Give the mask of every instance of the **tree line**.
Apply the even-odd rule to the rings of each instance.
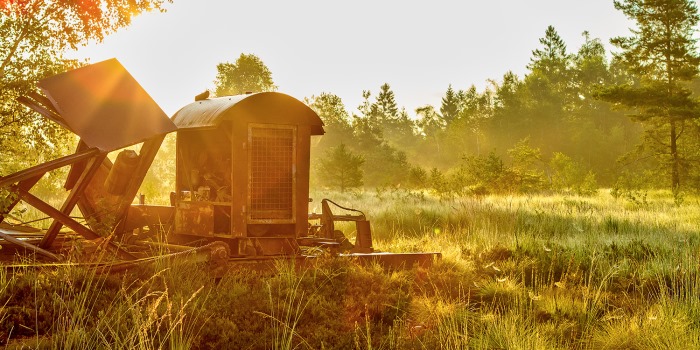
[[[553,26],[548,27],[532,55],[524,77],[507,71],[499,80],[491,80],[485,89],[447,87],[440,106],[425,105],[416,109],[417,119],[409,118],[406,110],[398,107],[389,84],[381,85],[376,95],[363,90],[364,101],[351,117],[339,97],[326,93],[308,98],[309,105],[317,111],[326,124],[327,135],[316,145],[315,152],[322,164],[318,179],[322,184],[345,188],[338,184],[340,173],[353,164],[352,157],[359,157],[365,161],[353,163],[363,171],[363,177],[355,176],[354,185],[381,186],[400,184],[413,187],[431,187],[441,193],[527,192],[550,190],[589,194],[600,186],[622,189],[644,186],[669,188],[676,191],[700,188],[700,130],[698,100],[698,66],[700,60],[694,36],[699,21],[695,2],[683,0],[614,0],[615,7],[636,23],[629,36],[613,38],[611,42],[616,49],[609,54],[601,41],[584,32],[584,43],[576,50],[570,51]],[[335,164],[336,175],[330,174],[328,162]]]
[[[350,113],[340,97],[329,92],[306,98],[305,102],[323,118],[326,134],[315,141],[312,148],[314,185],[340,188],[401,186],[411,188],[431,188],[441,194],[553,191],[590,193],[599,187],[628,188],[636,186],[666,187],[678,191],[700,187],[700,130],[697,94],[700,88],[697,77],[700,60],[694,36],[698,21],[697,6],[691,0],[614,0],[615,7],[636,23],[628,36],[611,39],[615,49],[608,53],[602,41],[583,32],[584,43],[571,51],[552,25],[548,27],[533,52],[524,75],[507,72],[501,77],[488,81],[486,88],[447,86],[439,106],[425,105],[410,112],[396,104],[394,91],[387,82],[374,91],[362,91],[363,102]],[[5,40],[0,41],[0,174],[8,173],[40,155],[47,157],[66,152],[65,147],[75,143],[66,132],[17,105],[16,98],[32,88],[37,80],[80,64],[64,58],[63,52],[128,25],[132,16],[144,11],[162,10],[163,0],[134,3],[127,1],[95,1],[87,8],[68,2],[25,1],[0,3],[0,29]],[[214,93],[219,96],[256,91],[276,91],[271,72],[255,54],[241,54],[236,61],[218,64]]]

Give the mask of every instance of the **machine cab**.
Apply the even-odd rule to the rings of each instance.
[[[323,123],[316,113],[300,101],[290,96],[274,92],[260,93],[213,98],[193,102],[180,110],[171,118],[178,128],[176,149],[176,190],[172,199],[175,209],[174,235],[193,238],[210,237],[229,241],[233,254],[243,256],[292,254],[298,250],[296,238],[306,235],[308,228],[309,174],[310,136],[323,134]]]

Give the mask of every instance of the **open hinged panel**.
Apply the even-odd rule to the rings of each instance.
[[[20,102],[44,117],[55,122],[76,134],[81,139],[74,154],[37,165],[13,174],[0,177],[0,186],[8,189],[10,193],[4,202],[8,204],[0,210],[0,223],[4,221],[7,214],[22,200],[50,217],[52,222],[41,241],[35,249],[40,252],[51,246],[61,228],[65,226],[88,239],[95,239],[101,237],[95,231],[115,232],[124,223],[123,219],[166,134],[176,130],[175,126],[155,102],[115,58],[102,62],[80,68],[42,80],[38,84],[44,94],[33,92],[19,98]],[[66,166],[72,166],[64,186],[69,193],[59,209],[32,195],[30,191],[47,172]],[[113,165],[106,155],[110,152],[120,149],[143,142],[139,153],[132,161],[127,174],[119,174],[114,170],[125,169],[118,164]],[[75,206],[79,207],[89,225],[84,225],[69,216]],[[122,258],[133,258],[130,254],[111,245]],[[117,186],[105,186],[105,181],[110,180]],[[4,228],[0,235],[7,237],[8,230]]]

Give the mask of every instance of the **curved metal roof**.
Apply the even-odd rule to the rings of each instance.
[[[313,110],[300,101],[286,94],[274,92],[264,92],[260,93],[212,98],[194,102],[187,105],[174,114],[171,119],[179,129],[211,128],[216,127],[224,120],[245,120],[249,122],[278,124],[311,125],[311,135],[320,135],[324,133],[322,120]]]

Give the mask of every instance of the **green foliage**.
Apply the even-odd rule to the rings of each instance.
[[[339,146],[329,149],[326,153],[324,158],[320,159],[318,167],[318,174],[321,184],[334,188],[338,188],[342,193],[348,189],[358,187],[363,184],[363,173],[361,168],[366,160],[361,156],[348,151],[346,145],[341,143]]]
[[[217,64],[217,74],[215,82],[215,92],[216,96],[236,95],[243,94],[247,92],[261,92],[274,91],[278,88],[274,85],[271,72],[262,60],[253,54],[242,54],[233,63],[225,62]]]
[[[38,80],[78,66],[78,62],[64,58],[65,51],[87,44],[90,40],[101,41],[106,35],[129,25],[133,17],[147,11],[156,10],[164,11],[163,6],[171,0],[126,1],[128,0],[78,2],[65,0],[57,1],[30,0],[26,1],[3,1],[0,5],[0,56],[0,174],[7,174],[37,162],[63,155],[74,146],[75,141],[69,133],[54,123],[36,115],[15,100],[35,89],[35,85]]]
[[[522,193],[529,193],[544,189],[545,177],[542,167],[543,163],[540,149],[531,146],[529,137],[517,142],[514,147],[506,151],[512,160],[512,170],[518,180],[519,186],[518,191]]]
[[[319,155],[323,155],[329,148],[337,146],[341,144],[351,144],[353,140],[353,131],[350,122],[350,117],[340,97],[329,93],[323,93],[318,96],[313,96],[305,99],[305,103],[318,114],[324,124],[324,128],[325,134],[318,139],[312,146],[312,157]]]
[[[145,195],[147,204],[170,205],[170,200],[169,193],[175,190],[175,176],[176,166],[175,162],[176,144],[177,133],[171,133],[166,136],[148,171],[138,192]]]
[[[697,100],[685,84],[698,76],[698,67],[700,60],[696,45],[695,28],[700,18],[696,4],[692,1],[684,0],[663,1],[659,0],[628,0],[614,2],[616,8],[620,10],[628,17],[636,22],[637,27],[631,30],[631,36],[614,38],[610,41],[622,50],[614,57],[624,63],[629,72],[639,79],[634,83],[627,82],[602,90],[600,97],[605,100],[627,108],[633,111],[632,118],[644,125],[646,136],[643,140],[646,150],[660,160],[659,166],[669,170],[670,179],[669,184],[672,189],[680,186],[687,167],[688,155],[693,153],[684,147],[682,137],[687,126],[700,117]]]
[[[551,185],[554,190],[563,191],[569,191],[581,195],[589,195],[595,193],[598,187],[595,178],[595,174],[590,171],[586,172],[584,167],[563,153],[555,152],[549,163],[551,171]]]
[[[492,151],[486,156],[477,157],[473,156],[465,157],[463,167],[467,174],[469,184],[478,188],[482,188],[488,193],[513,193],[519,191],[521,182],[517,173],[512,169],[506,165],[503,161],[496,153]]]
[[[461,102],[459,98],[459,93],[455,93],[451,85],[449,85],[444,97],[442,99],[442,103],[440,109],[440,116],[444,122],[448,125],[457,118],[461,108]]]
[[[428,172],[424,169],[418,166],[415,166],[410,168],[407,181],[409,187],[416,189],[421,189],[425,187],[428,180]]]

